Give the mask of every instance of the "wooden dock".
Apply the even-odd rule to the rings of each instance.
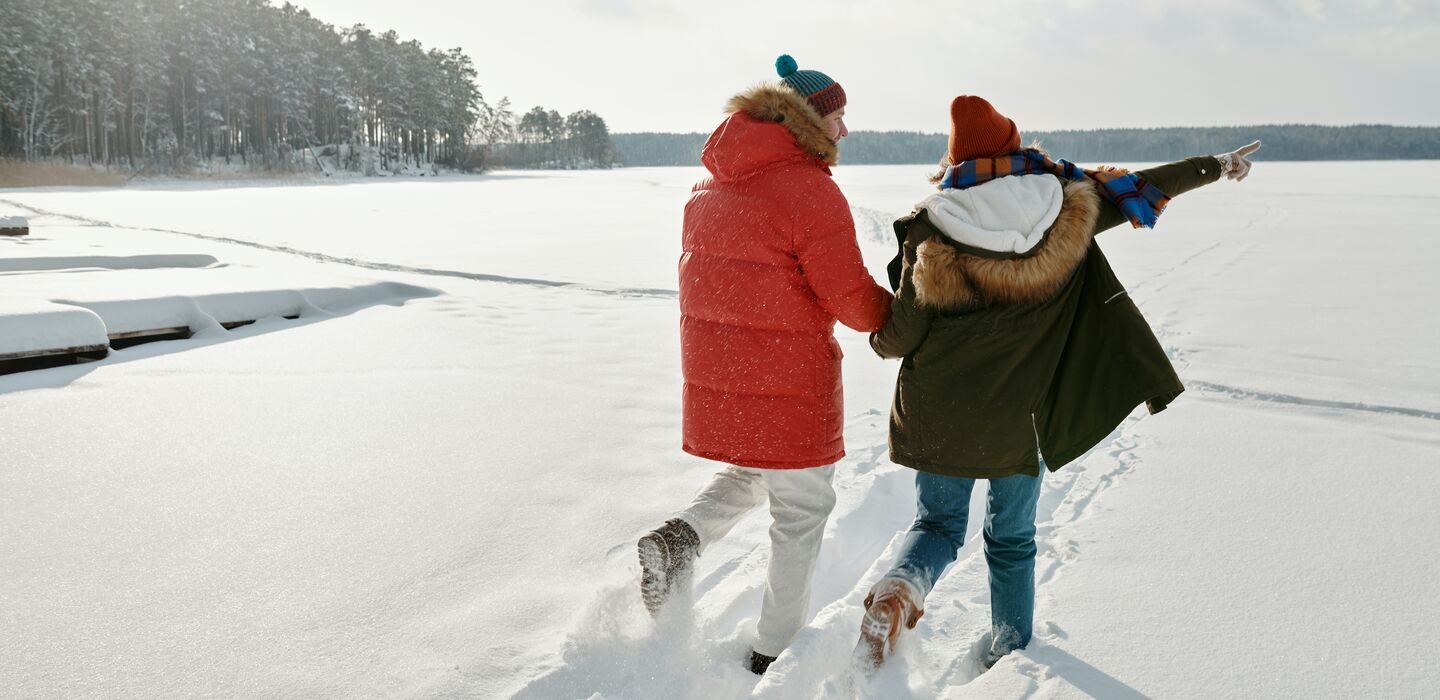
[[[29,230],[28,221],[22,217],[15,217],[0,217],[0,236],[25,236],[29,234]]]
[[[189,339],[193,334],[193,330],[186,326],[172,327],[113,333],[108,334],[108,345],[90,345],[10,353],[0,353],[0,375],[32,370],[71,365],[106,358],[111,350],[119,350],[151,342]],[[221,325],[226,331],[256,323],[256,319],[222,322]],[[285,320],[297,320],[299,315],[284,315]]]

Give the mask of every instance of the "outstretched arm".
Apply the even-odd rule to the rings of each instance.
[[[1223,175],[1238,182],[1248,176],[1251,164],[1247,157],[1260,148],[1261,143],[1256,141],[1234,151],[1216,156],[1199,156],[1139,171],[1135,174],[1158,188],[1172,199],[1181,194],[1216,181]],[[1127,221],[1126,217],[1117,206],[1106,198],[1101,197],[1101,208],[1096,227],[1096,234]]]

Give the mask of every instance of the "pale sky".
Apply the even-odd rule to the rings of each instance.
[[[1115,127],[1208,126],[1282,123],[1440,125],[1440,0],[1153,0],[1125,4],[1095,0],[890,1],[766,2],[671,2],[659,0],[291,0],[337,27],[360,22],[376,30],[392,29],[431,48],[462,47],[475,62],[483,95],[492,103],[507,95],[519,113],[537,105],[567,113],[588,108],[604,118],[612,131],[708,132],[718,124],[727,97],[753,83],[776,79],[773,62],[780,53],[793,54],[802,69],[818,69],[840,82],[848,94],[847,123],[852,130],[948,131],[948,102],[957,94],[980,94],[1025,130]]]

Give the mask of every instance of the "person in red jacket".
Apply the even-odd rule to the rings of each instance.
[[[841,351],[832,333],[836,320],[861,333],[879,330],[888,318],[891,294],[875,282],[863,265],[848,204],[831,177],[830,167],[838,161],[838,141],[846,136],[844,88],[821,72],[800,69],[787,54],[775,62],[782,81],[758,85],[730,99],[726,118],[705,143],[700,157],[711,176],[696,184],[685,209],[679,276],[683,393],[683,448],[687,453],[728,464],[685,510],[639,540],[642,598],[655,615],[679,585],[687,585],[693,560],[707,546],[725,535],[744,514],[768,499],[773,520],[768,581],[748,666],[760,675],[804,624],[809,602],[810,578],[835,495],[831,483],[835,463],[844,455]]]

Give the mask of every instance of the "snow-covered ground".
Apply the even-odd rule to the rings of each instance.
[[[857,683],[846,668],[868,586],[884,570],[913,512],[912,473],[886,460],[885,421],[896,364],[874,358],[860,335],[844,330],[848,453],[837,473],[838,501],[816,574],[813,620],[762,680],[740,668],[762,594],[767,518],[759,511],[701,558],[692,602],[650,621],[635,594],[634,538],[685,504],[716,466],[680,452],[676,271],[681,206],[698,169],[525,173],[415,181],[138,186],[115,190],[0,190],[0,215],[28,218],[31,236],[0,240],[0,344],[46,305],[156,313],[164,288],[183,298],[235,302],[260,323],[117,351],[101,362],[0,376],[0,697],[397,697],[652,698],[1037,697],[1429,697],[1440,683],[1427,635],[1440,627],[1440,602],[1427,592],[1440,568],[1440,510],[1430,505],[1440,454],[1440,317],[1429,310],[1440,265],[1438,163],[1260,163],[1246,183],[1223,182],[1175,200],[1156,231],[1111,230],[1101,241],[1191,388],[1163,415],[1132,418],[1087,457],[1048,477],[1042,499],[1036,642],[980,675],[971,650],[988,625],[984,556],[971,544],[931,596],[925,618],[875,680]],[[882,280],[893,219],[926,193],[925,167],[839,167],[835,175],[852,202],[867,263]],[[293,321],[264,290],[310,299]]]

